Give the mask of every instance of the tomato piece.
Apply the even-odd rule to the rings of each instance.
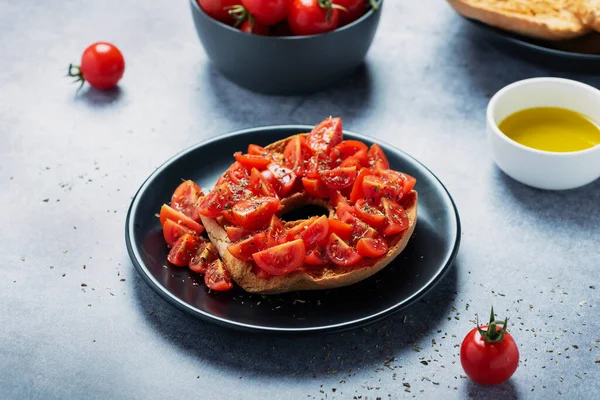
[[[69,65],[68,76],[76,78],[75,82],[83,82],[87,81],[93,88],[104,90],[115,87],[124,74],[125,66],[125,62],[122,54],[118,48],[111,43],[103,42],[98,42],[91,45],[85,49],[82,55],[80,66]]]
[[[317,247],[309,251],[305,254],[304,263],[314,266],[319,266],[327,264],[329,261],[325,252],[325,250],[319,247]]]
[[[272,186],[256,168],[253,168],[250,175],[250,188],[253,193],[260,196],[264,196],[277,197],[275,190]]]
[[[342,216],[347,213],[354,213],[354,207],[350,206],[350,205],[344,196],[338,191],[332,191],[330,195],[330,203],[336,208],[336,214],[340,220]]]
[[[341,142],[343,138],[342,120],[339,118],[330,118],[332,117],[326,119],[314,128],[312,130],[307,136],[307,144],[312,150],[316,154],[322,153],[324,155],[329,155],[331,149]]]
[[[304,241],[306,248],[312,249],[314,247],[323,243],[328,236],[328,232],[329,228],[328,220],[326,216],[319,217],[313,222],[305,229],[299,234],[300,238]]]
[[[359,239],[356,245],[356,248],[359,254],[365,257],[374,258],[380,257],[384,255],[388,252],[388,245],[386,241],[380,237],[375,238],[363,238]]]
[[[369,161],[371,166],[374,171],[381,170],[389,169],[389,163],[382,148],[377,144],[373,144],[369,150],[368,155]]]
[[[258,267],[270,274],[276,276],[289,274],[303,265],[305,254],[305,246],[303,240],[298,239],[293,241],[276,246],[270,248],[256,253],[252,256]]]
[[[316,217],[312,217],[309,219],[304,221],[293,227],[288,230],[287,236],[288,240],[294,240],[298,238],[299,238],[299,236],[304,230],[308,228],[308,226],[316,220]]]
[[[346,25],[358,19],[365,14],[367,7],[367,0],[334,0],[333,3],[343,7],[347,10],[340,13],[340,26]]]
[[[231,208],[235,200],[234,195],[228,184],[224,183],[219,186],[217,186],[202,199],[200,201],[198,205],[198,211],[201,215],[214,218],[222,215],[224,210]]]
[[[228,247],[228,250],[234,257],[243,261],[247,261],[251,259],[253,254],[259,251],[263,250],[267,248],[267,236],[265,232],[260,232],[260,233],[234,244]]]
[[[228,13],[229,7],[237,5],[241,5],[241,0],[197,0],[198,3],[201,9],[212,18],[227,24],[230,24],[234,22],[232,16]]]
[[[396,234],[408,229],[409,225],[409,220],[406,212],[403,207],[396,203],[383,197],[381,201],[384,208],[385,217],[387,221],[387,225],[384,230],[383,233],[388,236]]]
[[[219,258],[219,255],[215,246],[210,242],[206,240],[201,238],[201,243],[198,248],[194,257],[190,260],[189,264],[189,268],[193,271],[201,274],[205,274],[210,263],[211,263]]]
[[[242,4],[258,23],[265,25],[273,25],[282,21],[287,17],[290,0],[271,0],[267,1],[261,0],[241,0]]]
[[[340,266],[350,266],[355,264],[363,258],[355,249],[350,246],[333,232],[329,237],[326,249],[326,253],[329,260],[333,263]]]
[[[194,256],[200,243],[200,239],[198,236],[190,234],[183,234],[174,244],[169,253],[167,259],[170,263],[176,266],[184,267],[188,265],[190,261]]]
[[[247,230],[241,227],[231,225],[226,227],[226,233],[230,241],[235,243],[250,236],[253,232],[252,230]]]
[[[183,213],[198,222],[200,222],[198,213],[196,207],[199,198],[204,195],[202,191],[196,183],[190,180],[186,180],[177,187],[172,196],[170,203],[171,207]]]
[[[330,158],[339,162],[341,162],[352,156],[358,152],[363,150],[366,152],[368,148],[367,145],[357,140],[344,140],[333,148],[330,154]]]
[[[311,157],[310,150],[307,146],[305,136],[297,135],[289,140],[284,150],[284,165],[294,171],[295,174],[299,177],[304,176],[307,162],[306,161]]]
[[[266,167],[273,175],[277,183],[275,186],[277,192],[280,197],[283,197],[290,192],[294,185],[296,180],[296,176],[294,172],[290,169],[282,166],[276,163],[271,163]]]
[[[365,167],[367,168],[370,166],[368,156],[367,150],[363,149],[354,154],[352,157],[356,159],[361,163],[361,167]]]
[[[248,147],[248,154],[251,155],[256,155],[266,157],[271,157],[271,152],[263,147],[255,144],[250,144]]]
[[[269,27],[256,21],[254,21],[248,18],[239,27],[240,31],[251,34],[266,36],[270,35],[269,34]]]
[[[350,213],[347,213],[342,216],[341,220],[345,223],[351,225],[353,229],[351,237],[351,243],[357,242],[360,238],[367,237],[376,237],[379,235],[377,231],[366,223]]]
[[[412,177],[413,176],[403,173],[402,174],[405,179],[402,191],[403,195],[404,196],[411,192],[413,189],[416,183],[416,178]]]
[[[159,217],[161,225],[164,227],[167,220],[170,220],[187,228],[193,231],[199,235],[203,233],[204,229],[202,225],[181,212],[176,210],[169,206],[164,203],[160,211]]]
[[[359,172],[355,181],[352,188],[350,195],[350,202],[354,204],[360,199],[365,197],[363,186],[363,182],[365,177],[371,175],[372,173],[368,168],[362,168]]]
[[[336,219],[328,219],[329,228],[328,233],[334,233],[343,240],[348,240],[351,238],[354,227],[351,225]]]
[[[265,155],[260,155],[242,154],[241,152],[237,152],[233,155],[239,163],[249,170],[256,168],[260,170],[264,169],[268,164],[272,161],[271,158]]]
[[[346,158],[339,166],[339,167],[344,168],[350,167],[354,167],[358,170],[360,170],[362,166],[359,160],[355,158],[352,156],[353,157]]]
[[[385,198],[396,201],[400,200],[402,196],[402,183],[397,179],[391,179],[387,176],[380,176],[368,175],[363,179],[362,190],[363,188],[364,197],[376,202],[381,198]]]
[[[231,208],[231,213],[226,216],[227,219],[237,225],[249,230],[263,229],[269,222],[273,214],[279,210],[280,206],[280,202],[278,198],[274,197],[262,196],[239,201]]]
[[[305,177],[312,179],[320,179],[320,172],[336,167],[336,166],[328,157],[316,155],[314,155],[305,162]]]
[[[298,36],[320,34],[334,30],[339,26],[340,12],[337,8],[333,8],[320,5],[325,3],[321,0],[292,0],[288,15],[288,23],[292,32]]]
[[[210,263],[207,268],[204,277],[204,281],[206,286],[210,289],[216,291],[225,291],[229,290],[233,288],[233,284],[231,280],[231,276],[229,272],[225,267],[223,263],[219,258]]]
[[[169,219],[164,222],[163,228],[163,236],[168,246],[171,248],[179,238],[185,234],[190,234],[195,235],[195,232],[192,230],[183,226],[172,220]]]
[[[236,162],[231,165],[228,170],[228,175],[231,181],[232,182],[237,185],[246,186],[249,181],[250,177],[247,169],[240,163],[236,161]]]
[[[323,199],[328,197],[329,195],[328,189],[320,180],[316,179],[303,178],[302,181],[303,186],[307,193],[312,196]]]
[[[414,187],[416,183],[416,179],[413,177],[407,174],[393,170],[382,170],[378,171],[378,175],[390,181],[394,182],[401,187],[401,192],[403,196],[409,193]]]
[[[382,228],[386,223],[386,216],[374,205],[369,201],[365,199],[359,199],[355,205],[356,213],[359,218],[371,226],[375,228]]]
[[[356,179],[357,175],[357,171],[356,167],[351,167],[337,168],[320,172],[321,181],[329,188],[334,189],[342,189],[348,187],[352,185]]]
[[[269,226],[266,231],[267,239],[267,247],[272,247],[286,242],[287,238],[287,232],[281,220],[276,216],[278,215],[273,215],[270,222]]]

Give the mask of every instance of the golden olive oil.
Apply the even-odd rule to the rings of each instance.
[[[582,114],[568,109],[552,107],[537,107],[519,111],[505,118],[499,125],[499,129],[509,138],[525,146],[540,150],[552,152],[569,152],[585,150],[600,144],[600,126],[594,121]]]

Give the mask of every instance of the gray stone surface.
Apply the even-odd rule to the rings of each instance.
[[[329,91],[306,97],[275,98],[253,94],[230,84],[212,69],[197,39],[186,1],[20,1],[0,0],[0,205],[4,213],[0,241],[0,398],[215,398],[254,399],[353,398],[479,398],[593,398],[600,390],[600,324],[597,310],[600,291],[600,182],[565,193],[544,192],[525,187],[504,176],[494,165],[486,148],[484,114],[489,97],[508,82],[535,76],[565,76],[600,86],[599,76],[566,74],[511,58],[485,43],[441,1],[387,1],[379,32],[362,71]],[[442,283],[420,303],[383,322],[345,334],[294,338],[239,334],[196,320],[167,305],[139,278],[128,258],[124,243],[124,220],[131,197],[148,174],[174,153],[201,140],[238,128],[277,123],[315,123],[330,114],[343,116],[346,128],[389,141],[427,164],[447,186],[459,207],[464,230],[462,246],[454,269]],[[523,358],[512,380],[492,388],[476,386],[461,376],[458,347],[476,313],[486,316],[492,303],[500,316],[508,315]],[[77,62],[85,46],[100,39],[116,43],[126,56],[127,70],[119,90],[104,94],[85,89],[79,95],[64,77],[68,62]]]

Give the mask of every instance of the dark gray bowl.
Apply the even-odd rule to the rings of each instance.
[[[318,91],[329,86],[352,73],[363,61],[375,35],[379,22],[383,0],[380,0],[380,7],[378,11],[371,10],[359,19],[350,24],[331,32],[319,35],[291,37],[270,37],[248,34],[215,20],[205,14],[194,0],[190,0],[192,14],[198,35],[205,50],[215,67],[227,78],[241,86],[257,92],[284,95],[304,94]]]

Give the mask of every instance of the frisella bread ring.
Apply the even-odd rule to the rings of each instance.
[[[368,278],[385,267],[400,254],[408,242],[416,226],[418,197],[414,187],[415,179],[408,175],[391,169],[382,149],[376,144],[370,147],[357,140],[343,140],[342,123],[339,118],[327,118],[310,132],[292,136],[266,146],[250,145],[246,153],[234,153],[235,161],[221,176],[211,191],[197,201],[196,209],[210,241],[218,253],[228,276],[247,292],[269,294],[293,291],[326,289],[350,285]],[[302,220],[285,221],[286,212],[312,203],[327,209],[326,213]]]

